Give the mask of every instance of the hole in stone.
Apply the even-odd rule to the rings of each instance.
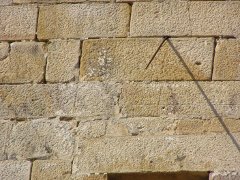
[[[201,62],[197,61],[194,63],[197,65],[201,65]]]
[[[209,173],[207,172],[188,172],[183,171],[183,172],[164,173],[137,173],[115,174],[109,174],[108,176],[108,180],[208,180],[209,176]]]

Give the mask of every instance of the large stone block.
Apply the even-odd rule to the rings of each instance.
[[[34,180],[51,180],[55,179],[60,180],[69,180],[71,175],[71,161],[55,160],[38,160],[33,162],[32,175],[31,179]]]
[[[46,80],[49,82],[66,82],[73,81],[79,77],[79,67],[80,45],[80,41],[78,40],[53,40],[48,46],[48,54],[46,72]]]
[[[224,172],[214,172],[210,173],[209,178],[209,180],[239,180],[240,178],[240,172],[230,172],[230,171],[228,172],[224,171],[226,172],[222,171]]]
[[[19,160],[24,159],[32,160],[39,159],[61,159],[70,160],[73,154],[75,139],[74,140],[73,130],[76,124],[72,122],[60,121],[57,119],[53,119],[47,120],[43,119],[40,119],[27,122],[20,122],[13,126],[8,143],[6,150],[9,159],[15,159]]]
[[[128,28],[129,30],[130,7],[128,4],[96,4],[68,4],[45,6],[41,6],[40,9],[39,19],[38,26],[38,39],[63,38],[77,38],[100,37],[123,37],[127,36]]]
[[[47,3],[45,4],[61,3],[70,3],[85,2],[89,0],[13,0],[13,2],[18,4],[31,3],[45,3],[43,4]],[[99,2],[97,1],[102,2],[108,2],[111,0],[90,0],[88,1]]]
[[[214,63],[213,80],[240,80],[240,40],[230,39],[226,40],[219,40],[217,43],[215,57]]]
[[[80,77],[84,80],[97,80],[104,81],[102,80],[124,81],[128,80],[131,81],[154,80],[192,80],[192,78],[188,71],[190,70],[196,80],[207,80],[211,79],[212,61],[214,45],[212,38],[175,38],[165,42],[148,68],[146,68],[158,47],[163,40],[159,38],[141,38],[133,39],[112,39],[90,40],[86,40],[83,44],[83,51],[81,60]],[[176,50],[180,54],[181,58],[179,58],[175,51],[171,46],[174,46]],[[184,67],[184,62],[188,67]]]
[[[25,161],[0,161],[0,179],[3,180],[29,180],[30,178],[31,166],[31,162]]]
[[[220,134],[216,135],[212,134],[206,135],[186,135],[164,136],[128,137],[105,138],[86,140],[79,139],[78,146],[78,154],[75,156],[73,164],[73,174],[90,173],[102,173],[106,172],[110,173],[133,172],[145,172],[149,171],[153,172],[196,171],[203,171],[226,170],[239,171],[240,156],[239,151],[228,135],[224,134]],[[239,133],[234,136],[240,137]]]
[[[35,37],[36,31],[37,17],[38,11],[37,6],[33,5],[30,5],[26,6],[0,6],[0,40],[15,40],[30,39],[34,39]]]
[[[240,7],[240,1],[230,1],[232,2],[224,1],[220,2],[208,1],[164,1],[162,2],[155,2],[150,3],[146,2],[137,2],[133,4],[132,12],[131,27],[130,32],[131,36],[239,36],[240,34],[239,25],[240,27],[240,15],[239,11]]]
[[[240,98],[239,94],[240,88],[240,84],[233,81],[223,82],[192,82],[163,82],[141,83],[126,83],[123,87],[120,102],[120,106],[123,116],[134,117],[156,117],[154,116],[166,117],[176,119],[192,119],[196,118],[209,119],[217,117],[220,118],[229,118],[238,119],[240,116]]]
[[[3,5],[11,5],[12,4],[12,0],[1,0],[0,2],[0,6]]]
[[[46,62],[45,57],[44,43],[32,42],[15,42],[10,45],[11,47],[10,53],[8,44],[4,43],[0,43],[0,79],[0,83],[9,83],[7,84],[16,83],[38,83],[42,81],[44,77],[44,71]]]
[[[6,147],[9,140],[9,138],[12,126],[13,126],[13,123],[9,121],[0,121],[0,161],[7,159],[7,156]]]
[[[105,84],[97,82],[92,83],[70,84],[53,84],[39,85],[41,84],[33,85],[14,85],[10,86],[8,85],[0,86],[0,114],[1,118],[5,119],[12,118],[32,118],[45,117],[64,116],[71,117],[75,116],[84,117],[88,117],[107,118],[115,114],[115,105],[119,92],[120,87],[116,84]]]

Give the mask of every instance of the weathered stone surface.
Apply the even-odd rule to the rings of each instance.
[[[30,39],[34,39],[36,31],[37,15],[38,10],[36,6],[32,5],[27,5],[29,6],[0,6],[0,40],[13,40]]]
[[[97,1],[102,2],[108,2],[111,0],[13,0],[13,2],[18,4],[29,3],[49,3],[47,4],[56,3],[73,3],[82,2],[91,1],[96,2],[94,1],[99,2]]]
[[[214,64],[213,79],[216,80],[240,80],[240,40],[230,39],[228,40],[219,40],[217,43],[215,57]]]
[[[79,77],[79,69],[78,64],[79,66],[80,45],[80,41],[78,40],[53,40],[48,46],[48,56],[47,61],[46,76],[46,80],[49,82],[66,82],[73,81]]]
[[[76,38],[99,37],[125,37],[127,34],[130,15],[130,6],[127,4],[65,4],[63,5],[40,6],[40,10],[38,28],[38,39],[61,38]]]
[[[137,80],[192,80],[192,78],[182,61],[184,61],[194,76],[195,79],[200,80],[204,80],[211,79],[213,48],[213,39],[209,38],[175,38],[169,40],[179,53],[183,59],[180,59],[172,48],[168,41],[165,42],[148,68],[146,69],[149,62],[162,41],[160,38],[145,38],[137,39],[115,39],[87,40],[83,42],[83,51],[81,60],[80,77],[84,80],[108,80],[121,81],[128,80],[132,81]]]
[[[2,49],[2,58],[0,61],[0,83],[31,83],[29,82],[37,83],[42,81],[44,77],[44,71],[46,62],[45,57],[44,47],[44,43],[30,42],[15,42],[11,44],[11,50],[8,57],[8,48],[7,46]]]
[[[27,122],[20,122],[13,126],[12,131],[10,135],[10,141],[8,141],[7,149],[8,159],[19,159],[17,160],[25,159],[45,159],[49,158],[54,159],[63,159],[70,160],[72,156],[75,141],[73,133],[73,128],[77,125],[72,122],[60,121],[57,119],[53,119],[47,120],[43,119],[40,119]]]
[[[9,45],[8,43],[0,43],[0,61],[4,60],[6,57],[7,59],[7,57],[9,54],[9,48],[10,50]]]
[[[78,145],[79,154],[75,156],[73,164],[73,174],[104,172],[112,173],[110,172],[132,172],[147,171],[168,172],[189,170],[194,171],[230,170],[235,171],[239,171],[240,155],[238,149],[233,143],[228,135],[224,134],[214,135],[190,135],[166,136],[134,137],[102,138],[82,141],[82,139],[79,140]],[[240,137],[238,132],[236,136]]]
[[[106,118],[115,114],[115,104],[117,100],[117,96],[119,95],[119,88],[117,84],[105,84],[97,82],[92,83],[70,84],[52,84],[42,85],[38,84],[34,85],[14,85],[10,86],[8,85],[0,86],[0,116],[5,119],[10,118],[32,118],[45,117],[64,116],[71,117],[75,116],[84,117],[97,117]]]
[[[4,160],[8,157],[6,156],[7,152],[5,150],[8,140],[9,142],[9,137],[12,126],[13,123],[9,121],[0,121],[0,161]],[[1,174],[0,176],[1,178]]]
[[[123,88],[120,100],[120,107],[124,116],[133,117],[151,117],[158,116],[176,119],[187,119],[198,118],[207,119],[217,117],[238,119],[240,116],[240,98],[239,94],[240,88],[240,84],[233,81],[223,82],[192,82],[163,82],[141,83],[126,83]]]
[[[36,160],[38,161],[34,161],[32,171],[32,175],[31,179],[34,180],[51,180],[55,179],[60,180],[69,180],[71,175],[71,161],[53,160],[49,160],[45,161],[41,160]]]
[[[28,180],[30,179],[31,163],[32,162],[24,161],[0,161],[0,179],[3,180]]]
[[[12,4],[12,0],[1,0],[0,2],[0,6],[3,5],[11,5]]]
[[[210,172],[209,179],[210,180],[239,180],[240,178],[240,172],[212,172],[211,174]]]
[[[83,175],[73,176],[73,178],[71,179],[78,180],[108,180],[107,175],[105,174],[96,174],[98,175],[94,174],[90,174],[92,175]]]
[[[162,2],[155,2],[150,3],[146,2],[137,2],[133,4],[131,24],[131,28],[130,32],[131,36],[193,36],[214,36],[218,35],[233,36],[239,36],[240,34],[239,25],[240,27],[240,15],[239,11],[240,7],[240,1],[230,1],[232,2],[224,1],[220,2],[208,1],[193,2],[185,1],[164,1]]]

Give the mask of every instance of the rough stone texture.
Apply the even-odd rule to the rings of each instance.
[[[11,5],[12,4],[12,0],[0,0],[0,6],[3,5]]]
[[[176,119],[187,119],[198,118],[207,119],[219,116],[223,118],[231,118],[238,119],[240,116],[240,97],[239,93],[240,89],[240,84],[233,81],[229,81],[227,82],[168,82],[136,83],[126,83],[124,84],[120,100],[120,107],[124,116],[133,117],[139,117],[141,116],[146,117],[150,116],[151,117],[158,116]],[[200,92],[199,87],[204,92],[205,96]],[[210,103],[206,101],[207,97]],[[212,104],[213,108],[210,108]],[[197,83],[199,85],[198,89]]]
[[[125,37],[127,34],[130,15],[130,6],[127,4],[73,4],[69,5],[66,4],[62,5],[41,6],[40,9],[38,28],[38,39],[63,38],[76,38],[99,37]],[[48,21],[45,20],[48,19]]]
[[[9,121],[0,121],[0,161],[5,160],[7,157],[7,152],[5,150],[8,140],[9,142],[9,137],[12,126],[13,123]],[[0,176],[1,178],[1,174]]]
[[[84,2],[88,1],[99,2],[108,2],[111,0],[13,0],[13,2],[18,4],[31,3],[46,3],[50,4],[57,3],[71,3]]]
[[[5,119],[10,118],[28,118],[45,117],[64,116],[71,117],[75,116],[86,117],[97,117],[106,118],[115,114],[115,103],[116,99],[119,94],[119,89],[118,85],[112,84],[104,84],[97,82],[92,83],[71,84],[37,85],[11,85],[13,86],[4,85],[0,86],[0,117]]]
[[[29,6],[0,6],[0,40],[13,40],[30,39],[34,39],[35,37],[36,30],[37,16],[38,10],[36,6],[32,5],[27,5]]]
[[[44,77],[44,71],[46,62],[45,57],[44,47],[44,43],[32,42],[15,42],[11,44],[11,50],[9,54],[8,52],[8,48],[4,42],[2,46],[6,46],[2,48],[1,49],[1,54],[2,58],[0,61],[0,83],[37,83],[42,81]]]
[[[213,76],[213,80],[240,80],[240,40],[230,39],[228,40],[221,40],[217,42],[215,57],[214,66]]]
[[[148,171],[155,172],[169,172],[189,170],[194,171],[226,170],[239,171],[240,155],[237,148],[226,134],[214,135],[195,135],[169,136],[132,137],[106,138],[87,140],[83,141],[82,139],[79,140],[78,145],[79,154],[75,156],[73,164],[73,174],[104,172],[112,173],[111,172],[144,172]],[[236,136],[240,137],[238,132]]]
[[[54,180],[52,179],[61,180],[69,180],[71,175],[71,161],[52,160],[45,161],[41,160],[36,160],[38,161],[34,161],[32,171],[32,175],[31,179],[34,180]]]
[[[75,140],[73,134],[73,129],[76,125],[71,122],[60,121],[56,119],[44,120],[46,119],[40,119],[27,122],[20,122],[13,126],[12,131],[10,135],[10,141],[8,141],[7,149],[8,159],[19,159],[17,160],[26,159],[32,160],[37,159],[49,159],[47,158],[56,159],[61,159],[70,160],[73,152]]]
[[[80,138],[90,138],[111,137],[136,136],[140,136],[144,137],[148,136],[175,135],[201,134],[214,133],[224,133],[225,130],[217,118],[213,118],[212,120],[192,119],[176,120],[169,118],[153,117],[148,117],[144,118],[126,118],[109,120],[109,121],[104,120],[82,121],[79,124],[77,130],[77,136]],[[232,133],[236,132],[240,132],[240,120],[236,119],[223,119],[226,126]]]
[[[0,161],[0,179],[3,180],[28,180],[30,179],[31,163],[32,162],[24,161]]]
[[[171,47],[168,41],[165,42],[148,68],[146,68],[153,55],[162,41],[162,39],[148,38],[137,38],[132,39],[113,39],[91,40],[84,41],[83,46],[83,51],[81,61],[80,76],[82,80],[106,80],[121,81],[128,80],[132,81],[145,80],[192,80],[192,78],[189,74],[188,70],[183,64],[182,60],[179,58]],[[213,39],[209,38],[178,38],[169,40],[180,54],[194,76],[195,79],[200,80],[207,80],[211,79],[213,48]]]
[[[46,76],[46,80],[49,82],[67,82],[72,81],[76,79],[78,79],[79,70],[78,65],[79,65],[80,45],[80,41],[78,40],[53,40],[48,46],[48,56],[47,61]]]
[[[92,174],[90,175],[83,175],[73,176],[73,179],[76,180],[108,180],[107,175],[105,174],[100,174],[94,175],[96,174]]]
[[[233,36],[239,36],[240,34],[239,25],[240,27],[240,15],[239,11],[240,7],[240,1],[224,1],[220,2],[202,1],[195,2],[181,1],[164,1],[162,2],[155,2],[150,3],[146,2],[137,2],[133,4],[131,24],[131,28],[130,32],[131,36],[193,36],[214,36],[218,35]]]
[[[211,174],[210,172],[209,179],[210,180],[239,180],[240,178],[240,173],[238,172],[212,172]]]
[[[9,54],[9,50],[10,48],[8,43],[0,43],[0,61],[4,60],[6,57],[7,59],[7,57]]]

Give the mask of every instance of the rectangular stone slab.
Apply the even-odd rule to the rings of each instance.
[[[130,6],[127,4],[99,4],[93,3],[91,4],[65,4],[45,6],[40,6],[39,14],[38,29],[38,38],[41,39],[64,38],[79,38],[102,37],[123,37],[127,36],[128,31],[129,27],[130,10]]]
[[[80,76],[80,80],[121,81],[141,81],[146,80],[150,81],[157,80],[211,80],[212,63],[214,46],[213,38],[172,38],[164,42],[160,50],[157,52],[158,48],[163,41],[163,38],[132,38],[130,39],[112,39],[90,40],[83,41],[83,50],[81,59]],[[155,52],[157,53],[153,60],[152,58]],[[151,60],[152,60],[149,66],[147,66]],[[184,62],[187,66],[187,69],[184,65]],[[181,57],[177,57],[179,53]],[[190,75],[193,74],[194,78]],[[191,73],[187,72],[191,70]]]
[[[25,6],[0,6],[0,40],[20,40],[27,39],[25,40],[33,39],[35,38],[36,30],[37,19],[38,11],[37,6],[33,5],[27,5]]]
[[[240,25],[240,1],[224,1],[220,2],[208,1],[164,1],[162,2],[154,2],[150,3],[146,2],[138,2],[134,3],[132,9],[132,13],[130,35],[133,36],[235,36],[239,37],[240,33],[239,27]]]
[[[118,88],[113,84],[109,84],[105,85],[101,83],[95,82],[93,83],[67,84],[61,84],[17,85],[4,85],[0,86],[0,117],[4,119],[14,118],[18,119],[25,118],[48,117],[61,116],[74,117],[72,116],[89,117],[87,116],[106,118],[114,114],[114,109],[115,99],[118,95]]]
[[[73,174],[90,173],[102,173],[106,172],[110,173],[133,172],[145,172],[149,171],[154,172],[195,171],[203,171],[224,170],[239,171],[240,155],[238,150],[229,137],[225,134],[208,134],[206,135],[195,135],[163,136],[129,137],[107,138],[100,138],[83,141],[81,138],[78,142],[78,154],[75,156],[73,164]],[[240,138],[239,133],[234,135],[239,139]]]
[[[175,119],[198,118],[207,119],[217,117],[238,119],[240,116],[240,83],[235,81],[213,82],[192,82],[168,82],[136,83],[125,83],[123,86],[122,93],[120,99],[120,107],[121,107],[123,116],[132,117],[166,117]],[[199,87],[195,84],[198,83]]]

